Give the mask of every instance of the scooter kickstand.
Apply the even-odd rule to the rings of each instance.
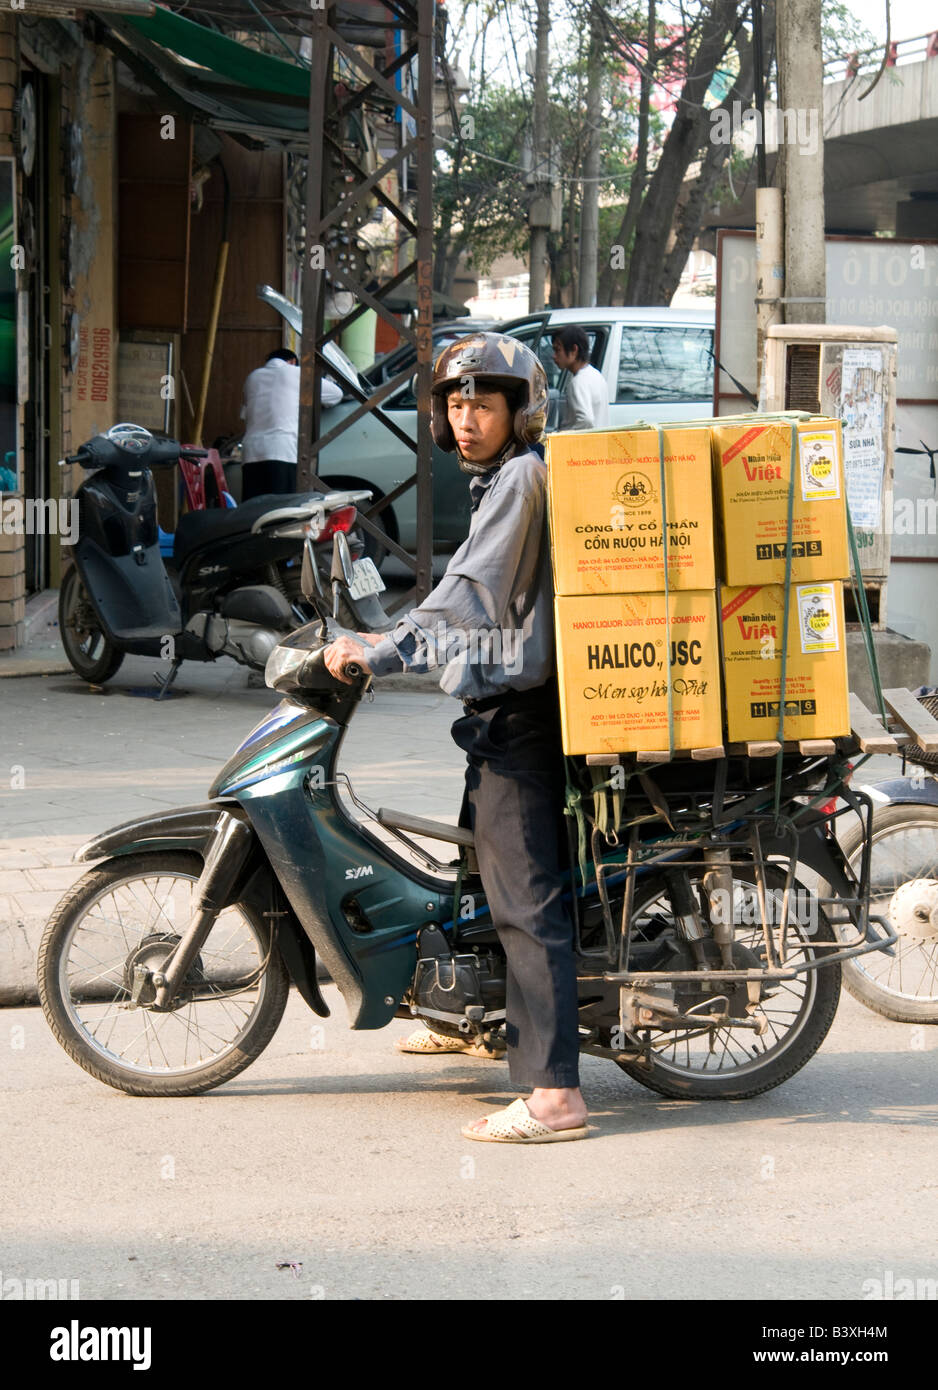
[[[176,658],[173,661],[169,672],[165,678],[160,676],[158,672],[155,677],[157,683],[160,687],[160,691],[156,698],[157,701],[162,700],[166,695],[175,680],[182,662],[182,658]]]

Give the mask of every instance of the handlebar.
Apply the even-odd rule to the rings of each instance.
[[[335,633],[330,630],[329,642],[309,653],[299,671],[298,684],[303,688],[311,689],[334,688],[341,688],[346,684],[330,673],[322,657],[326,646],[335,640]],[[368,674],[357,661],[348,661],[343,668],[343,673],[353,681],[365,678]]]

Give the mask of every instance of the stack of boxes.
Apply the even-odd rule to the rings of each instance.
[[[558,434],[550,437],[548,458],[558,664],[565,752],[572,753],[668,750],[668,687],[670,683],[674,749],[717,745],[722,742],[718,632],[716,612],[713,517],[709,430],[668,428],[663,433],[668,536],[662,534],[661,473],[657,430]]]
[[[847,736],[850,730],[843,592],[843,580],[850,576],[840,422],[814,420],[794,425],[777,423],[715,426],[712,431],[715,484],[719,508],[724,582],[720,595],[727,732],[730,741],[775,740],[779,725],[787,550],[791,547],[790,591],[785,686],[784,734],[792,740]],[[789,486],[793,456],[795,473],[791,534],[788,538]]]
[[[659,437],[656,429],[558,434],[549,438],[548,454],[555,613],[564,745],[567,754],[645,752],[716,748],[725,741],[774,740],[778,731],[792,424],[751,416],[747,422],[667,427],[662,433],[667,531],[663,537]],[[785,739],[832,737],[849,733],[842,582],[849,574],[839,422],[814,420],[797,425],[785,721]],[[723,582],[717,585],[716,553]]]

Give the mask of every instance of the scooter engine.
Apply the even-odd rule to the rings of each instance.
[[[435,1031],[463,1036],[487,1032],[505,1020],[506,965],[503,958],[491,951],[460,954],[453,953],[445,936],[439,928],[431,927],[421,931],[418,942],[419,954],[411,995],[411,1013],[427,1020]]]

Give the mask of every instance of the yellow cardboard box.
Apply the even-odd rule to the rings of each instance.
[[[850,734],[849,703],[842,582],[831,581],[791,586],[787,648],[784,734],[786,739],[831,738]],[[720,595],[724,686],[729,741],[774,740],[778,732],[784,607],[784,585],[723,587]]]
[[[792,548],[792,577],[794,581],[849,578],[849,571],[841,429],[839,420],[818,418],[798,424],[795,460],[796,474],[791,538],[787,534],[792,425],[782,423],[713,425],[715,485],[722,531],[723,578],[733,586],[784,582],[788,543]]]
[[[552,551],[556,593],[568,595],[663,591],[665,587],[659,452],[657,429],[558,433],[549,437],[547,447]],[[668,535],[668,587],[698,590],[714,587],[715,573],[710,446],[707,428],[672,428],[663,431]]]
[[[635,594],[592,596],[559,596],[554,600],[564,749],[567,754],[619,753],[668,749],[668,680],[671,684],[674,748],[712,747],[722,743],[718,629],[714,592],[678,591],[670,594],[666,615],[664,594]]]

